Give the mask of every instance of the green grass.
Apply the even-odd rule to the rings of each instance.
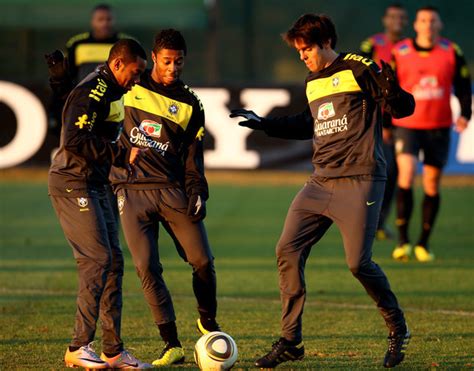
[[[71,335],[75,305],[76,276],[75,263],[49,202],[46,185],[41,183],[2,182],[1,186],[0,225],[0,369],[25,368],[59,369],[63,367],[62,357]],[[279,335],[280,308],[274,249],[289,205],[299,186],[239,186],[213,185],[206,224],[215,257],[218,280],[219,312],[218,319],[224,329],[233,336],[239,346],[239,368],[251,367],[255,358],[263,353]],[[393,243],[377,242],[374,246],[374,259],[386,272],[407,316],[413,335],[402,369],[426,369],[439,367],[445,369],[472,368],[474,363],[474,225],[473,220],[474,188],[444,188],[441,211],[432,240],[432,246],[438,258],[433,264],[397,263],[390,259]],[[293,368],[378,369],[386,346],[386,329],[370,299],[345,266],[341,238],[334,225],[311,254],[306,269],[308,295],[304,318],[304,335],[307,354],[305,361],[287,364]],[[162,345],[146,304],[127,249],[123,243],[126,259],[124,286],[123,337],[127,346],[141,359],[150,361],[156,358]],[[195,368],[192,354],[193,344],[198,338],[194,325],[196,317],[196,304],[192,293],[190,267],[179,259],[171,241],[163,231],[160,249],[167,282],[174,299],[180,333],[187,359],[184,368]],[[417,207],[412,235],[418,234],[419,212]],[[421,200],[417,193],[418,208]]]

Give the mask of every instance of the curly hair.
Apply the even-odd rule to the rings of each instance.
[[[174,29],[165,29],[158,32],[155,36],[153,50],[156,53],[162,49],[183,50],[185,56],[187,52],[186,42],[184,38],[180,32]]]

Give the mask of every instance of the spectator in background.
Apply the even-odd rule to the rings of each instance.
[[[409,223],[413,207],[413,184],[420,152],[423,152],[423,181],[424,199],[422,205],[422,230],[414,250],[416,258],[422,262],[433,261],[435,257],[429,248],[428,242],[440,206],[440,182],[443,168],[447,161],[452,121],[450,102],[451,89],[454,85],[454,93],[459,100],[462,114],[454,121],[455,130],[460,133],[466,129],[471,115],[471,83],[468,69],[461,50],[458,45],[447,39],[440,37],[442,25],[438,9],[428,6],[417,9],[414,25],[415,38],[407,38],[396,45],[393,50],[397,76],[401,87],[413,94],[416,104],[414,114],[408,117],[393,120],[395,127],[395,145],[398,168],[397,217],[396,221],[399,233],[399,243],[394,250],[392,255],[395,260],[407,261],[413,251],[408,234]]]
[[[407,24],[408,18],[405,8],[400,3],[393,3],[386,7],[382,20],[384,32],[373,35],[362,42],[360,46],[360,53],[365,56],[374,60],[377,64],[381,65],[380,61],[390,62],[392,58],[392,49],[395,44],[402,39],[403,31]],[[393,128],[390,115],[384,111],[383,118],[383,150],[387,165],[387,181],[376,234],[376,240],[384,240],[393,238],[392,234],[386,226],[386,220],[390,212],[392,200],[395,192],[397,177],[397,166],[395,156],[395,150],[393,138]]]

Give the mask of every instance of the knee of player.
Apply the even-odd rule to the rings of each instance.
[[[194,258],[191,262],[190,260],[189,263],[193,268],[194,271],[206,271],[214,268],[214,264],[213,259],[214,258],[203,255],[195,259]]]
[[[290,259],[293,254],[291,253],[295,251],[295,247],[291,244],[287,243],[284,243],[279,241],[276,246],[275,250],[276,256],[278,260],[283,259],[283,260]]]
[[[348,265],[349,269],[353,275],[356,275],[367,270],[370,266],[371,265],[371,261],[370,259],[368,260],[359,260],[355,262],[348,262]]]
[[[88,257],[80,258],[76,260],[78,269],[83,274],[87,276],[94,277],[97,275],[101,275],[110,271],[111,267],[111,257],[105,254],[97,256],[93,257]]]
[[[351,264],[347,267],[349,267],[349,269],[353,275],[357,275],[360,271],[360,265],[358,264]]]
[[[139,277],[143,279],[151,275],[160,275],[163,273],[163,269],[161,264],[154,260],[150,259],[143,259],[145,260],[140,260],[135,262],[135,268]]]

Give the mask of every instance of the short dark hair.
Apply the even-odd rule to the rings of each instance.
[[[431,5],[428,5],[420,7],[416,10],[416,15],[421,11],[431,11],[437,13],[439,16],[440,14],[439,9],[436,7]]]
[[[133,39],[129,39],[125,38],[118,41],[113,45],[109,53],[108,62],[109,64],[114,58],[122,57],[125,63],[134,62],[138,56],[139,57],[145,60],[147,59],[146,53],[140,43]]]
[[[386,7],[384,12],[384,16],[386,16],[389,9],[394,8],[401,10],[405,10],[406,12],[406,9],[401,3],[397,2],[393,2]]]
[[[337,41],[337,36],[334,23],[332,21],[328,16],[322,14],[320,15],[310,13],[300,16],[298,19],[288,31],[282,35],[283,39],[292,47],[297,39],[301,39],[306,43],[311,45],[316,44],[323,49],[323,45],[329,41],[332,49],[335,48]]]
[[[153,51],[156,53],[162,49],[183,50],[185,56],[187,53],[187,48],[185,40],[182,34],[178,30],[172,29],[164,29],[159,32],[155,35],[154,42]]]
[[[111,6],[105,3],[102,3],[95,6],[94,7],[91,12],[91,14],[93,14],[97,11],[101,10],[105,11],[112,12],[113,10]]]

